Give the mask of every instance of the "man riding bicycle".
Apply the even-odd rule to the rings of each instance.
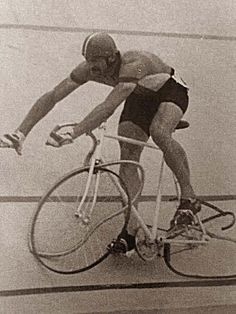
[[[79,87],[88,82],[93,81],[114,87],[104,101],[98,105],[80,122],[68,133],[49,139],[50,143],[56,147],[71,143],[78,137],[96,128],[110,117],[121,103],[125,101],[124,107],[119,121],[118,134],[122,136],[128,137],[146,142],[150,136],[163,152],[165,161],[177,178],[181,189],[181,200],[178,208],[171,222],[171,227],[177,224],[192,224],[193,215],[200,211],[200,204],[196,197],[190,182],[190,173],[186,153],[178,142],[172,138],[172,134],[188,107],[188,88],[172,67],[166,64],[157,55],[143,51],[129,51],[122,53],[118,50],[112,37],[106,33],[93,33],[86,38],[83,44],[82,51],[85,60],[76,67],[67,78],[37,100],[28,113],[23,121],[14,133],[4,135],[1,140],[1,146],[14,148],[18,154],[21,154],[23,143],[26,137],[34,126],[60,101]],[[131,196],[136,194],[139,179],[136,167],[131,165],[120,165],[120,175],[126,184]],[[139,161],[141,153],[143,148],[129,143],[120,143],[120,159]],[[126,249],[131,250],[134,246],[134,235],[136,227],[131,221],[127,234],[123,236]]]

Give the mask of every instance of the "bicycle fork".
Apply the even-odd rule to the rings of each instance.
[[[88,195],[94,179],[93,177],[94,173],[95,166],[97,161],[95,158],[93,158],[88,172],[88,176],[85,188],[82,199],[77,201],[77,206],[78,206],[75,212],[75,216],[78,217],[83,225],[88,225],[90,222],[93,211],[95,205],[97,200],[98,190],[100,179],[100,171],[99,171],[95,174],[96,176],[94,185],[93,190],[94,190],[91,196]],[[85,201],[90,200],[89,204]]]

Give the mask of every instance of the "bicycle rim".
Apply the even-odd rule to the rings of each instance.
[[[204,226],[209,240],[203,245],[191,244],[178,246],[173,244],[167,245],[165,247],[165,252],[164,256],[167,266],[174,272],[179,275],[191,278],[216,279],[236,279],[236,265],[234,261],[236,260],[236,237],[235,228],[224,228],[232,220],[231,216],[217,208],[214,209],[221,213],[222,214],[211,216],[210,213],[210,208],[214,208],[214,205],[205,202],[201,212],[204,217],[200,217],[202,221],[205,221]],[[200,236],[199,228],[193,227],[186,238],[186,233],[179,234],[174,240],[186,240],[191,239],[191,233],[192,231],[193,240]]]
[[[114,178],[120,180],[119,176],[114,172],[108,169],[97,166],[92,177],[92,181],[84,205],[87,210],[91,207],[96,183],[96,177],[99,173],[100,179],[95,206],[89,224],[82,223],[75,213],[82,199],[88,176],[88,167],[75,170],[66,175],[62,178],[43,196],[38,205],[32,221],[29,246],[36,259],[46,268],[57,273],[64,274],[73,274],[88,270],[101,262],[110,254],[107,248],[111,241],[117,238],[125,224],[124,211],[131,208],[131,202],[127,190],[125,192],[129,205],[124,207],[123,199],[114,184]],[[123,190],[125,187],[122,182]]]

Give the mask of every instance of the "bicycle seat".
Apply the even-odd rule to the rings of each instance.
[[[177,130],[178,129],[183,129],[188,128],[190,124],[185,120],[180,120],[175,129]]]

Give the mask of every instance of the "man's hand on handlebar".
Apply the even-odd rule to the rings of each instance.
[[[23,133],[19,131],[15,131],[17,132],[5,134],[4,136],[0,138],[0,147],[3,148],[14,148],[18,155],[21,155],[22,153],[23,143],[25,139],[25,137]]]
[[[73,143],[73,138],[72,136],[73,132],[73,128],[71,131],[61,132],[59,134],[59,127],[56,126],[52,132],[51,132],[47,141],[46,144],[47,145],[59,148],[60,147],[69,144]]]

